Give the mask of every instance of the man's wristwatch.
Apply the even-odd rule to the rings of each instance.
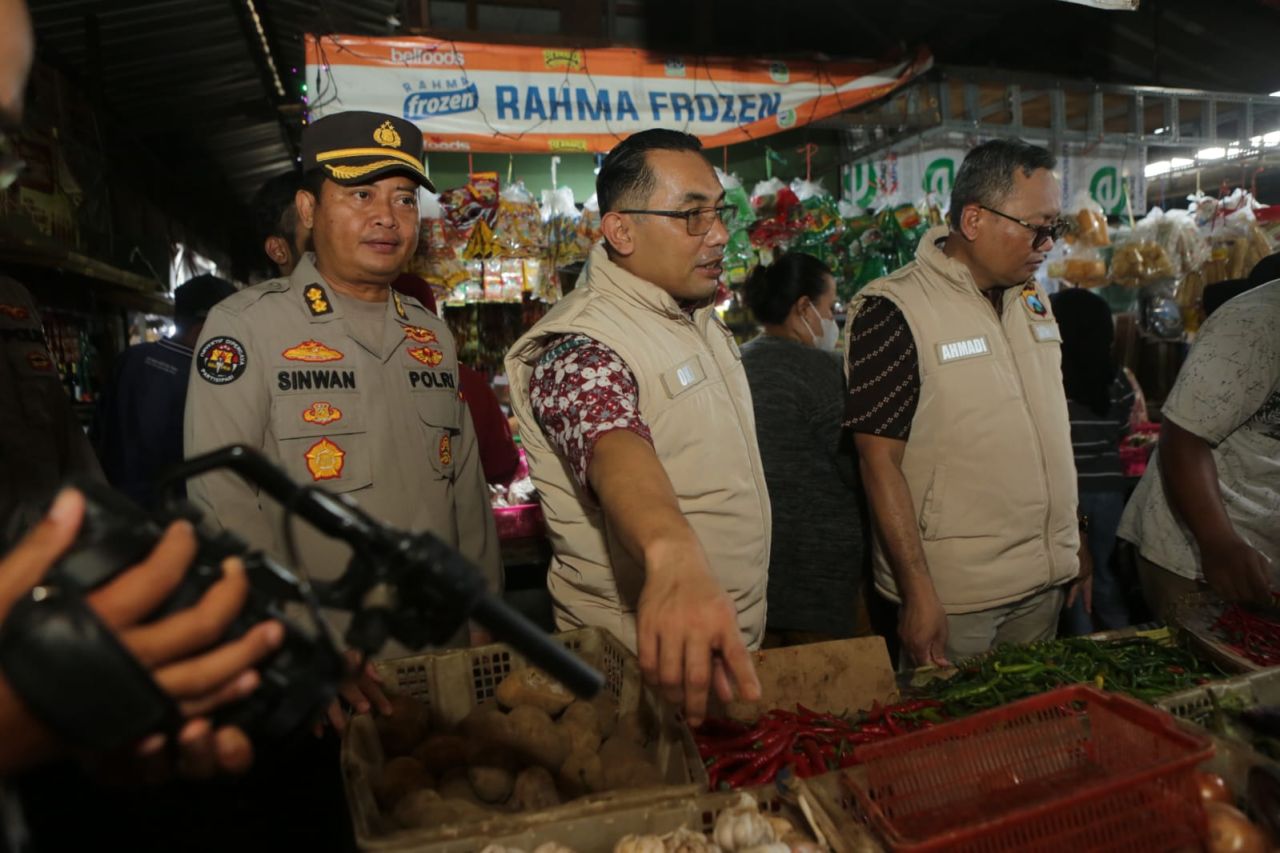
[[[1079,531],[1082,533],[1088,533],[1090,524],[1090,520],[1088,515],[1083,513],[1078,513],[1078,519]]]

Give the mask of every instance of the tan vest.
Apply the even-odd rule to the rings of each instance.
[[[644,578],[643,567],[629,555],[609,530],[601,509],[579,486],[540,430],[529,402],[529,388],[534,369],[552,341],[565,333],[582,333],[614,349],[634,374],[638,384],[640,413],[651,430],[655,449],[671,481],[681,509],[703,546],[714,574],[736,604],[741,632],[751,648],[758,647],[764,630],[770,529],[770,506],[757,443],[750,393],[736,342],[709,306],[686,315],[667,293],[610,262],[602,246],[595,247],[581,283],[511,348],[506,359],[513,409],[519,419],[523,444],[548,524],[554,552],[548,580],[560,627],[600,626],[609,629],[635,650],[635,611]]]
[[[849,308],[851,319],[869,296],[887,297],[900,308],[915,338],[922,386],[902,466],[912,496],[928,566],[945,611],[956,614],[991,609],[1073,579],[1079,569],[1076,477],[1061,369],[1060,335],[1047,299],[1033,282],[1005,291],[999,317],[964,265],[945,256],[935,243],[948,233],[946,226],[931,229],[921,241],[914,262],[862,290]],[[885,552],[877,538],[873,551],[877,590],[894,600],[900,600]]]

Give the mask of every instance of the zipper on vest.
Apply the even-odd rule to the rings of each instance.
[[[1040,427],[1036,420],[1026,397],[1026,388],[1017,359],[1014,355],[1010,339],[1004,325],[1006,317],[1002,310],[998,317],[998,324],[1002,336],[1011,356],[1010,360],[1019,386],[1021,402],[1036,441],[1036,448],[1042,474],[1042,481],[1045,491],[1046,506],[1042,528],[1042,546],[1046,562],[1046,578],[1040,590],[1048,589],[1053,577],[1054,571],[1050,541],[1050,521],[1053,515],[1053,496],[1049,481],[1049,475],[1043,438]],[[979,296],[993,311],[995,306],[984,296]]]

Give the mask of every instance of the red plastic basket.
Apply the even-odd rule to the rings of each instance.
[[[546,531],[544,516],[539,503],[493,508],[498,538],[503,541],[517,539],[538,537],[544,535]]]
[[[927,851],[1136,851],[1199,848],[1207,832],[1194,778],[1195,766],[1213,754],[1209,740],[1180,730],[1171,716],[1130,699],[1077,684],[893,740],[858,747],[855,755],[866,771],[865,781],[856,775],[851,779],[862,813],[894,850]]]

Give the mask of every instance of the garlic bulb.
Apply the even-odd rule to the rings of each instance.
[[[712,839],[727,853],[742,852],[776,841],[776,835],[768,819],[760,813],[758,805],[754,798],[747,794],[742,794],[734,805],[726,809],[718,816]]]
[[[612,853],[666,853],[666,847],[662,838],[654,835],[641,836],[632,834],[625,836],[616,843]]]
[[[720,849],[701,833],[684,828],[681,828],[663,837],[666,853],[720,853]]]
[[[533,849],[533,853],[577,853],[573,849],[554,841],[550,841],[542,844]]]

